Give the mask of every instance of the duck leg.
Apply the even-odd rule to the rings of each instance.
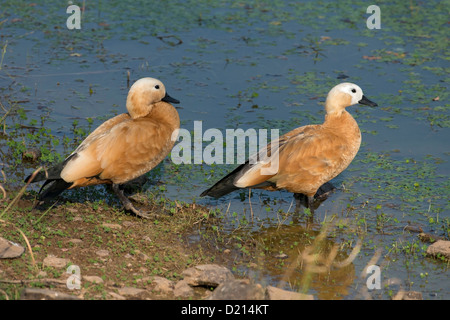
[[[135,208],[131,202],[125,195],[123,190],[121,190],[118,184],[114,184],[113,183],[112,188],[115,194],[116,194],[123,205],[125,209],[125,210],[133,212],[136,216],[147,219],[152,218],[156,218],[160,216],[157,214],[151,214],[145,213]]]
[[[312,214],[314,213],[314,197],[312,196],[307,196],[303,194],[299,193],[295,193],[294,196],[296,203],[296,212],[299,212],[302,206],[309,209]]]

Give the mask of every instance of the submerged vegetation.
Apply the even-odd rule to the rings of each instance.
[[[43,279],[63,277],[63,271],[42,265],[43,258],[53,254],[83,266],[84,274],[97,274],[106,281],[104,285],[85,284],[86,298],[106,299],[114,283],[139,286],[148,274],[180,280],[183,267],[212,262],[227,264],[235,274],[328,299],[365,298],[394,298],[399,289],[424,292],[424,298],[448,298],[447,276],[449,264],[426,257],[427,244],[416,237],[419,232],[449,240],[450,227],[448,134],[450,126],[448,95],[448,9],[445,2],[378,1],[382,19],[380,31],[366,29],[366,1],[165,1],[151,7],[144,1],[106,1],[74,3],[82,7],[82,30],[67,30],[65,4],[49,0],[37,3],[3,0],[0,21],[0,236],[25,245],[26,238],[32,249],[17,260],[1,261],[0,297],[18,298],[22,284],[5,280],[27,280],[34,287],[49,286]],[[359,83],[380,108],[349,107],[363,134],[362,148],[349,168],[333,181],[338,189],[320,206],[314,215],[295,206],[290,194],[284,192],[240,191],[220,201],[197,198],[201,190],[233,169],[236,165],[174,164],[168,157],[131,191],[142,205],[168,214],[149,223],[124,214],[106,186],[67,191],[54,207],[34,208],[37,187],[29,186],[22,195],[24,177],[40,166],[48,167],[64,159],[101,122],[125,111],[124,100],[130,82],[144,76],[161,77],[175,89],[173,95],[181,100],[180,114],[183,128],[192,129],[193,121],[203,120],[204,128],[278,128],[282,134],[298,126],[323,122],[325,93],[338,82],[349,81]],[[361,290],[368,276],[363,273],[369,263],[382,267],[383,289],[369,292]],[[99,250],[108,250],[115,267],[107,267],[105,260],[95,253]],[[317,265],[307,265],[308,254],[316,255]],[[387,283],[391,278],[399,279],[394,286]]]

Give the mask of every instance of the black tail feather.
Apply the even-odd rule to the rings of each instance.
[[[247,163],[241,165],[236,168],[226,176],[216,183],[210,188],[201,193],[200,197],[209,196],[216,198],[219,198],[240,188],[235,186],[234,183],[236,176]]]
[[[63,170],[67,162],[73,158],[79,156],[75,153],[66,158],[63,162],[58,163],[58,164],[48,169],[41,170],[41,171],[37,173],[32,182],[37,182],[47,180],[56,180],[61,179],[60,175],[62,170]],[[32,173],[31,175],[27,176],[24,181],[26,183],[29,181],[32,176]]]
[[[326,182],[318,189],[314,197],[317,198],[323,198],[328,196],[330,192],[331,192],[337,188],[330,182]]]

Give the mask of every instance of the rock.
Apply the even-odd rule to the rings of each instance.
[[[20,245],[0,237],[0,259],[11,258],[16,258],[21,256],[24,252],[25,251],[24,247],[20,246]]]
[[[444,240],[440,237],[435,235],[422,232],[418,235],[419,239],[423,242],[432,243],[436,242],[438,240]]]
[[[104,223],[103,222],[102,227],[113,229],[119,230],[123,227],[121,225],[117,224],[108,223]]]
[[[217,287],[207,299],[208,300],[261,300],[265,299],[265,292],[261,285],[257,284],[250,283],[249,279],[243,279],[237,280],[233,279],[222,283]]]
[[[188,284],[192,286],[203,286],[216,287],[222,283],[234,279],[234,277],[230,270],[226,267],[214,264],[207,264],[205,265],[200,265],[184,270],[182,273],[184,277]]]
[[[71,239],[67,241],[71,243],[74,244],[79,244],[83,242],[81,239]]]
[[[266,290],[267,296],[269,300],[314,300],[314,297],[311,295],[295,292],[285,290],[271,286],[267,286]]]
[[[41,156],[41,152],[39,149],[35,148],[31,148],[22,152],[22,160],[25,162],[34,162],[40,158]]]
[[[165,294],[169,294],[173,292],[174,286],[173,282],[165,278],[157,276],[154,276],[152,280],[153,289],[158,292]]]
[[[275,258],[280,259],[287,259],[288,257],[288,255],[284,253],[278,253],[280,254],[276,254],[275,257]]]
[[[48,255],[43,261],[43,266],[48,266],[58,268],[62,268],[66,267],[70,260],[62,258],[58,258],[52,255]]]
[[[88,282],[91,282],[96,284],[100,284],[104,282],[102,278],[98,276],[83,276],[82,279]]]
[[[450,260],[450,241],[443,240],[439,240],[429,246],[426,251],[428,255],[438,258],[443,258],[448,261]]]
[[[38,272],[37,276],[43,278],[48,276],[48,273],[44,271],[43,272],[42,270]]]
[[[128,227],[130,227],[134,225],[134,223],[130,221],[124,221],[123,224],[123,226]]]
[[[64,293],[58,292],[53,290],[36,288],[26,288],[22,291],[21,296],[21,300],[80,300],[80,298],[76,296],[71,295]]]
[[[118,290],[119,295],[124,296],[136,296],[146,291],[143,289],[136,288],[132,287],[123,287],[119,289]]]
[[[404,231],[408,231],[412,233],[422,233],[423,231],[421,226],[412,225],[408,225],[404,227]]]
[[[410,291],[408,292],[404,292],[404,294],[402,298],[402,300],[423,300],[422,294],[423,293],[414,291]]]
[[[194,291],[192,287],[190,286],[189,285],[186,280],[182,280],[178,282],[175,285],[173,292],[174,296],[177,297],[186,298],[193,295],[194,293]]]
[[[108,294],[112,296],[113,300],[126,300],[126,298],[125,297],[114,292],[108,292]]]
[[[97,255],[101,257],[105,257],[109,255],[109,251],[107,250],[99,249],[101,250],[97,250],[96,253]]]

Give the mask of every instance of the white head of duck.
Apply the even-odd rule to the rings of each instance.
[[[346,107],[351,106],[357,104],[361,104],[370,106],[374,107],[378,105],[365,97],[361,88],[357,85],[349,82],[344,82],[346,83],[341,83],[332,88],[328,94],[325,105],[326,110],[327,114],[335,114],[340,115],[344,111]]]
[[[132,119],[143,117],[149,114],[155,104],[162,101],[164,102],[177,104],[179,101],[169,96],[166,91],[164,84],[158,79],[148,77],[146,78],[142,78],[136,81],[131,87],[127,96],[126,107]]]

